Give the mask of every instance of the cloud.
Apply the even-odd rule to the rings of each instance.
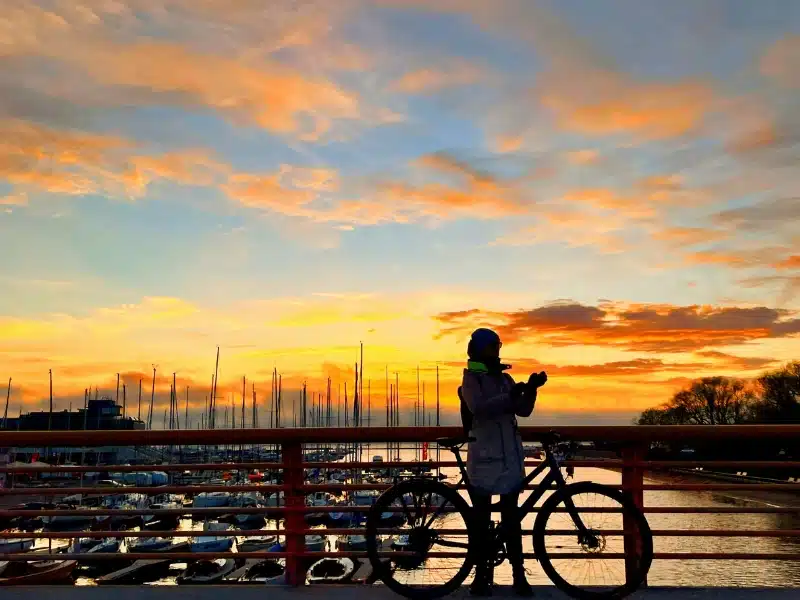
[[[565,154],[565,157],[568,162],[578,165],[590,165],[598,163],[600,160],[600,154],[597,150],[587,149],[570,151]]]
[[[565,301],[528,310],[508,313],[500,313],[474,310],[466,313],[442,313],[433,318],[442,326],[440,335],[462,334],[479,325],[493,326],[506,342],[534,342],[554,346],[595,345],[612,347],[630,351],[671,353],[701,350],[711,347],[729,346],[769,338],[794,336],[800,333],[800,316],[792,311],[762,307],[675,306],[671,305],[607,303],[597,306],[589,306]]]
[[[531,216],[535,216],[538,223],[517,228],[496,238],[490,245],[524,246],[549,242],[564,244],[571,247],[592,247],[603,253],[618,253],[630,249],[628,238],[638,235],[655,235],[672,242],[685,242],[688,235],[699,236],[700,231],[672,227],[662,232],[665,226],[662,221],[666,211],[676,207],[688,206],[703,199],[707,195],[702,191],[687,189],[679,175],[667,174],[641,178],[618,190],[608,187],[585,187],[569,189],[553,200],[541,201],[531,208]],[[707,239],[714,239],[710,233]]]
[[[517,151],[522,148],[525,140],[524,136],[516,135],[498,135],[493,142],[497,152],[502,153],[508,153]]]
[[[792,255],[773,264],[775,269],[790,269],[795,270],[800,269],[800,255]]]
[[[686,261],[691,264],[714,265],[723,265],[735,268],[752,268],[762,266],[772,266],[776,268],[781,268],[776,266],[785,263],[791,266],[791,256],[784,261],[775,263],[775,257],[790,250],[784,247],[762,247],[755,250],[739,249],[728,251],[712,250],[689,253],[685,257]]]
[[[0,197],[0,206],[26,206],[28,203],[28,195],[24,192],[16,192]]]
[[[534,359],[511,356],[503,359],[512,365],[514,371],[526,373],[546,371],[551,378],[555,376],[588,379],[641,377],[645,375],[658,375],[664,373],[680,373],[689,374],[708,369],[712,364],[707,361],[701,362],[666,362],[662,359],[652,358],[639,358],[590,364],[558,364],[544,363]],[[463,365],[463,363],[454,362],[447,364],[455,367]]]
[[[641,83],[629,81],[617,74],[604,72],[584,73],[571,73],[550,74],[539,86],[541,103],[547,108],[554,112],[561,126],[565,129],[591,135],[603,135],[627,133],[647,139],[668,139],[695,132],[699,129],[712,106],[713,92],[707,84],[689,81],[674,83]]]
[[[206,185],[212,182],[215,175],[224,170],[224,166],[209,157],[204,151],[192,149],[155,155],[145,153],[143,148],[134,141],[117,136],[93,134],[71,130],[53,129],[23,120],[0,120],[0,178],[22,189],[14,195],[20,198],[24,196],[24,189],[31,188],[58,194],[79,195],[101,193],[111,196],[137,197],[142,195],[150,183],[158,179],[169,179],[183,184]]]
[[[244,205],[318,223],[328,223],[346,227],[355,225],[368,226],[391,222],[408,223],[432,218],[448,220],[463,218],[491,219],[524,214],[528,211],[531,203],[516,187],[516,181],[499,179],[447,154],[426,154],[412,162],[412,167],[446,179],[446,183],[424,183],[416,185],[402,181],[385,181],[376,183],[360,192],[361,198],[352,198],[339,193],[340,179],[336,170],[282,165],[277,173],[258,174],[250,173],[233,173],[221,187],[228,197]]]
[[[630,248],[621,233],[624,226],[619,219],[586,214],[568,210],[558,211],[552,208],[542,206],[541,218],[543,222],[539,224],[515,229],[498,237],[488,244],[492,246],[528,246],[546,243],[562,244],[572,248],[591,247],[605,254],[617,254]],[[591,228],[586,224],[591,223]]]
[[[757,357],[748,357],[738,356],[718,351],[710,350],[706,351],[697,352],[696,355],[714,361],[714,368],[720,367],[732,370],[745,371],[762,370],[768,368],[778,362],[775,358]]]
[[[209,107],[229,116],[235,120],[244,119],[280,134],[295,134],[304,140],[315,141],[328,131],[333,119],[354,119],[360,117],[359,98],[324,79],[309,77],[277,64],[264,64],[254,67],[238,61],[208,54],[198,54],[176,45],[164,43],[140,43],[134,45],[88,49],[74,58],[93,80],[108,86],[123,86],[149,90],[154,102],[172,104],[187,107]]]
[[[266,209],[289,216],[304,217],[313,217],[318,213],[306,206],[316,198],[316,194],[311,190],[293,189],[284,187],[281,183],[279,175],[234,174],[222,188],[228,196],[246,206],[255,208]]]
[[[424,68],[408,72],[390,85],[390,90],[407,94],[425,94],[435,92],[447,88],[469,85],[477,82],[483,75],[482,70],[476,66],[461,62],[443,69],[429,68]]]
[[[768,275],[764,276],[755,276],[743,278],[737,282],[746,288],[756,288],[776,286],[780,286],[782,289],[778,297],[778,303],[781,304],[787,303],[800,296],[800,275]]]
[[[794,35],[785,37],[777,41],[768,48],[761,58],[760,65],[761,73],[783,86],[792,88],[800,86],[800,78],[798,74],[800,70],[800,36]]]
[[[488,173],[479,171],[464,161],[459,160],[449,153],[443,152],[425,154],[414,161],[415,165],[445,174],[468,180],[471,183],[485,183],[489,184],[496,183],[497,179]]]
[[[724,225],[732,225],[750,230],[758,230],[776,223],[783,223],[796,222],[800,217],[800,199],[795,197],[787,198],[772,198],[744,207],[724,210],[714,215],[713,219],[716,223]]]
[[[666,242],[672,246],[679,247],[693,246],[726,239],[730,235],[727,231],[715,229],[711,229],[699,227],[683,227],[669,226],[661,229],[653,233],[653,238],[657,240]]]
[[[236,123],[253,124],[273,132],[307,141],[320,141],[341,120],[383,123],[392,112],[367,106],[356,91],[347,90],[333,80],[335,72],[370,68],[372,59],[360,48],[339,38],[333,25],[343,21],[352,3],[337,3],[335,8],[319,3],[272,2],[267,20],[260,3],[245,1],[223,11],[204,2],[176,1],[167,9],[146,0],[136,0],[126,4],[113,3],[73,6],[61,2],[46,9],[22,2],[0,14],[0,54],[11,58],[6,73],[25,82],[9,89],[9,93],[46,96],[56,92],[63,103],[98,110],[135,106],[174,106],[191,110],[211,110]],[[31,69],[32,57],[45,69]],[[15,105],[27,115],[26,106]]]

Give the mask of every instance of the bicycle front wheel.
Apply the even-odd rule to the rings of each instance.
[[[469,542],[471,508],[455,489],[442,483],[424,480],[412,480],[398,483],[381,495],[368,514],[366,529],[367,552],[375,574],[385,585],[397,593],[412,600],[430,600],[450,594],[462,584],[469,574],[474,563],[473,552]]]
[[[582,482],[569,485],[551,495],[543,505],[535,522],[533,540],[535,555],[546,574],[557,587],[574,598],[585,600],[616,599],[632,594],[644,581],[652,561],[653,551],[652,534],[645,517],[628,496],[613,488],[589,482]]]

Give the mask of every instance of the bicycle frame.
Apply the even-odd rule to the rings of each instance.
[[[531,492],[519,508],[518,513],[520,521],[529,513],[554,483],[558,491],[568,485],[561,472],[560,462],[554,455],[550,448],[545,447],[545,459],[529,474],[523,480],[512,493],[519,493],[539,475],[549,468],[549,471],[542,480]],[[470,499],[474,504],[474,494],[476,490],[469,481],[465,464],[461,456],[460,449],[453,449],[461,476],[461,483],[465,483]],[[585,534],[587,529],[580,518],[579,513],[570,499],[565,499],[565,505],[576,526],[581,534]],[[498,512],[500,507],[498,503],[489,505],[492,512]]]

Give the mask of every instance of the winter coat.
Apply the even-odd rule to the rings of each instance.
[[[533,400],[511,392],[515,384],[511,375],[503,373],[490,373],[479,363],[470,362],[470,368],[464,370],[461,392],[462,398],[472,415],[470,436],[476,439],[468,444],[467,471],[470,482],[480,493],[505,494],[516,490],[525,477],[523,449],[515,415],[529,416],[533,409]]]

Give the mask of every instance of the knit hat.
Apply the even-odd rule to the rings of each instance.
[[[487,328],[479,328],[472,333],[470,341],[468,345],[467,353],[470,358],[474,358],[480,356],[485,348],[488,346],[500,343],[500,338],[498,334],[492,330]]]

